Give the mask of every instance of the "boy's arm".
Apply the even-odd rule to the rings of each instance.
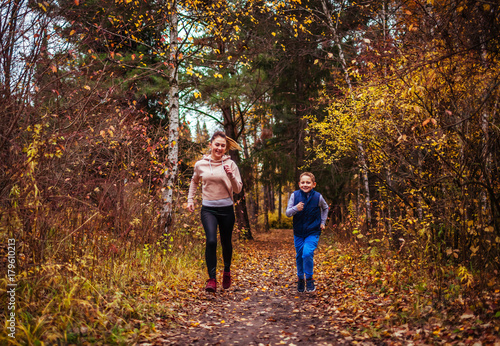
[[[321,194],[319,201],[319,206],[321,210],[321,225],[325,225],[328,215],[329,207]]]
[[[292,193],[288,202],[287,208],[286,211],[286,215],[287,217],[291,217],[294,215],[298,212],[298,210],[294,205],[294,194]]]

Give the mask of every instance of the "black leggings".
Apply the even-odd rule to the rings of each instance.
[[[217,258],[216,254],[217,246],[217,224],[219,227],[224,264],[224,271],[230,272],[230,270],[232,255],[232,233],[235,221],[234,209],[233,206],[221,207],[210,207],[202,206],[201,211],[201,219],[206,235],[206,248],[205,255],[209,277],[212,279],[216,279],[216,272]]]

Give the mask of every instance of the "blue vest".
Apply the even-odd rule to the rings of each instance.
[[[296,213],[293,217],[293,228],[295,236],[304,237],[304,238],[310,235],[321,235],[321,211],[319,206],[319,202],[321,194],[312,189],[308,196],[301,190],[296,190],[294,193],[294,205],[296,205],[300,202],[304,202],[304,209]]]

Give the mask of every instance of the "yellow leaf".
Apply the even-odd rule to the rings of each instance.
[[[57,67],[54,65],[52,65],[51,68],[52,72],[55,73],[57,72]]]
[[[70,34],[69,35],[71,36],[77,32],[75,30],[71,30]]]
[[[86,85],[85,84],[84,89],[91,91],[89,90],[91,90],[90,86]]]

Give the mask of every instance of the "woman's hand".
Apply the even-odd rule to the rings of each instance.
[[[194,207],[194,203],[192,202],[188,202],[187,205],[187,209],[191,212],[193,212],[195,208]]]
[[[231,165],[225,164],[223,167],[225,171],[229,178],[233,178],[233,172],[230,166]]]

